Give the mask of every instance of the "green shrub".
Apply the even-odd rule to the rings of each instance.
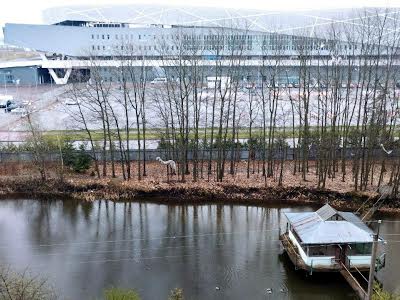
[[[90,156],[86,152],[84,145],[80,145],[79,151],[77,152],[72,166],[74,171],[80,173],[81,173],[89,169],[91,165],[92,160]]]
[[[57,299],[56,295],[52,288],[48,286],[47,280],[36,275],[32,275],[31,273],[26,270],[22,272],[16,272],[7,267],[0,267],[0,299],[5,300],[50,300]]]
[[[391,294],[383,289],[380,285],[375,282],[374,287],[374,292],[372,298],[372,300],[400,300],[400,295],[397,295]]]
[[[136,291],[129,289],[113,288],[109,288],[104,291],[104,294],[105,300],[139,300],[141,299],[139,295]]]
[[[72,143],[70,142],[64,142],[61,149],[63,160],[64,165],[67,166],[72,167],[74,163],[76,156],[76,151]]]
[[[183,291],[183,289],[177,288],[176,288],[172,290],[168,299],[169,300],[184,300]]]

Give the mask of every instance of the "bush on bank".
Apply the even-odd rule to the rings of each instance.
[[[57,296],[53,289],[49,286],[46,279],[36,275],[33,275],[26,270],[21,272],[16,272],[12,270],[8,267],[0,267],[0,299],[5,300],[53,300],[57,299]]]
[[[104,294],[105,300],[141,300],[140,296],[139,295],[135,290],[131,289],[125,289],[112,287],[114,288],[105,289]],[[174,288],[176,289],[171,290],[168,300],[184,300],[183,291],[183,290],[179,288]]]
[[[68,141],[64,141],[61,147],[61,152],[64,165],[71,168],[74,172],[78,173],[82,173],[89,169],[92,163],[92,159],[85,149],[85,145],[83,144],[80,145],[78,151],[72,143]]]
[[[135,290],[129,289],[125,289],[117,288],[113,287],[113,288],[106,289],[104,292],[104,296],[105,300],[139,300],[141,299],[139,295]]]
[[[379,284],[375,283],[374,288],[374,293],[372,297],[372,300],[400,300],[400,295],[398,295],[392,294],[384,290]]]

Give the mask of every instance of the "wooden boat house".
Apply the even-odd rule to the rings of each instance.
[[[310,272],[339,271],[345,267],[349,270],[356,271],[368,271],[370,267],[373,238],[373,231],[364,223],[354,213],[338,211],[327,204],[315,212],[285,213],[286,221],[286,230],[280,237],[282,245],[297,269],[302,269]]]

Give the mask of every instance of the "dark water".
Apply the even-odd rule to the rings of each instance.
[[[0,263],[22,270],[28,267],[31,271],[48,277],[62,299],[100,299],[104,288],[114,286],[136,289],[144,299],[167,299],[170,290],[176,287],[182,287],[187,299],[354,299],[353,292],[337,274],[307,276],[295,271],[281,249],[278,240],[278,231],[282,211],[302,211],[315,209],[309,207],[303,208],[253,207],[221,205],[167,205],[132,203],[116,203],[101,201],[85,204],[68,201],[2,200],[0,204]],[[388,265],[379,273],[385,287],[393,291],[400,292],[400,260],[396,257],[400,250],[400,235],[387,236]],[[383,222],[382,233],[400,233],[400,222]],[[266,288],[272,288],[272,294],[267,294]]]

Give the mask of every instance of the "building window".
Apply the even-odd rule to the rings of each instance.
[[[93,44],[92,46],[92,50],[95,50],[95,46]]]
[[[105,50],[105,46],[103,46],[103,50]]]
[[[97,34],[97,39],[99,39],[99,34]]]
[[[115,38],[116,39],[118,39],[118,35],[116,33]]]
[[[138,36],[139,40],[141,40],[141,35]]]
[[[102,36],[103,41],[105,38],[104,33]]]
[[[107,35],[107,39],[109,40],[110,39],[110,35],[108,33]]]
[[[97,46],[97,49],[100,50],[100,46]]]
[[[94,34],[93,35],[92,33],[91,38],[94,39]]]

